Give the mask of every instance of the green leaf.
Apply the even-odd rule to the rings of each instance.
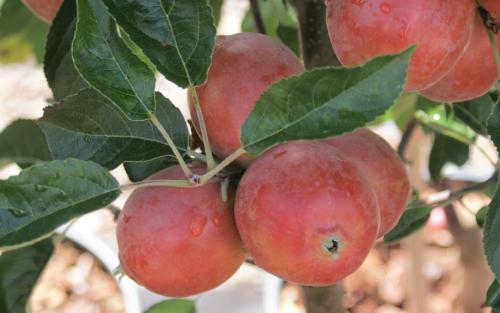
[[[46,239],[34,245],[2,254],[0,257],[0,311],[7,313],[28,313],[27,306],[29,298],[36,283],[41,275],[53,252],[54,248],[51,239]]]
[[[446,163],[452,163],[461,166],[467,162],[469,155],[469,145],[467,145],[450,137],[438,134],[435,134],[434,142],[431,151],[429,159],[429,170],[432,180],[437,181],[441,178],[441,171]]]
[[[483,246],[488,263],[497,279],[500,279],[500,191],[497,184],[497,190],[489,206],[484,225],[483,240]],[[498,106],[495,106],[494,111],[488,120],[487,131],[498,150],[500,146],[500,111]]]
[[[298,29],[295,27],[291,27],[280,24],[279,23],[277,30],[277,35],[280,40],[291,50],[298,56],[300,56],[300,49],[299,36]]]
[[[191,300],[183,299],[173,299],[169,300],[166,300],[162,302],[155,305],[147,310],[145,313],[196,313],[195,303]]]
[[[48,161],[52,159],[45,136],[41,130],[35,122],[30,120],[17,120],[4,129],[0,136],[0,163],[7,163],[14,162],[18,163],[21,167],[25,167],[41,161]]]
[[[178,163],[176,159],[171,157],[166,157],[162,156],[148,161],[126,162],[124,164],[125,169],[129,179],[133,182],[143,181],[144,180],[153,174],[161,170]]]
[[[477,139],[477,134],[472,129],[452,115],[448,114],[444,105],[440,105],[436,107],[428,107],[426,111],[419,110],[415,113],[415,117],[420,124],[424,127],[424,130],[434,133],[441,134],[445,136],[453,138],[456,140],[468,145],[473,143]]]
[[[424,226],[427,222],[431,214],[432,208],[428,207],[418,207],[405,210],[397,225],[388,233],[384,237],[384,243],[390,243],[398,241],[410,235]]]
[[[111,169],[115,168],[125,161],[144,161],[159,157],[173,155],[171,150],[159,131],[150,120],[140,121],[131,121],[114,105],[108,100],[93,90],[87,89],[73,96],[67,98],[51,107],[46,108],[44,114],[39,124],[46,136],[54,159],[76,158],[93,161]],[[157,117],[181,151],[187,149],[189,137],[187,126],[182,113],[167,99],[157,92]]]
[[[484,227],[484,223],[489,209],[489,207],[488,206],[481,208],[476,214],[476,221],[478,226],[482,228]]]
[[[44,65],[44,70],[47,81],[52,90],[55,99],[60,100],[68,96],[76,93],[84,89],[89,87],[76,69],[74,65],[71,53],[71,47],[76,26],[76,0],[65,0],[53,21],[47,39],[47,44]]]
[[[224,0],[209,0],[209,3],[212,9],[212,13],[214,17],[214,24],[217,26],[219,22],[220,19],[222,6],[224,2]]]
[[[149,0],[139,1],[117,0],[103,0],[116,20],[156,66],[158,70],[170,80],[181,87],[186,87],[192,85],[200,85],[206,80],[214,44],[216,31],[211,10],[206,0],[184,0],[180,1],[166,0]]]
[[[11,246],[29,242],[49,233],[59,226],[67,222],[73,218],[104,207],[113,201],[119,195],[119,186],[117,181],[111,176],[107,170],[92,162],[70,159],[62,161],[52,161],[35,165],[23,171],[19,175],[0,182],[0,247]]]
[[[402,91],[405,80],[409,58],[413,50],[412,47],[399,55],[379,57],[362,67],[348,69],[331,67],[317,69],[305,72],[299,76],[293,76],[275,83],[266,91],[259,98],[253,110],[241,128],[241,141],[245,150],[252,154],[257,155],[276,144],[287,141],[303,139],[319,139],[341,134],[362,126],[383,114],[398,98]]]
[[[147,65],[140,60],[136,55],[132,53],[118,35],[116,26],[103,3],[99,0],[77,0],[78,19],[72,51],[75,64],[77,69],[87,82],[118,106],[131,120],[146,120],[155,110],[155,101],[154,97],[155,79],[154,74]]]
[[[487,135],[487,121],[495,105],[495,103],[489,94],[483,96],[466,102],[456,103],[453,105],[453,109],[455,116],[466,124],[479,134],[483,135]]]
[[[267,35],[275,38],[279,38],[278,31],[279,26],[297,29],[297,17],[295,12],[289,5],[285,5],[282,0],[258,0],[259,7],[265,30]],[[246,13],[242,22],[241,26],[242,32],[257,32],[255,21],[251,9],[249,8]]]
[[[487,292],[487,296],[486,303],[489,306],[496,308],[500,308],[500,282],[496,279],[490,286]]]
[[[45,42],[45,38],[48,31],[48,25],[36,17],[25,7],[21,1],[17,0],[6,0],[0,11],[0,62],[7,63],[21,62],[34,54],[40,62],[43,58]]]
[[[290,6],[285,4],[283,0],[259,0],[258,3],[266,34],[272,37],[280,40],[297,55],[300,55],[300,49],[299,42],[297,17],[294,10]],[[243,32],[258,32],[254,17],[250,8],[249,8],[246,13],[242,22],[241,27]]]

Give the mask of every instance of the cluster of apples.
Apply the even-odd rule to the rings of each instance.
[[[408,77],[405,92],[417,92],[434,101],[451,103],[469,100],[485,94],[499,78],[494,55],[489,41],[488,32],[477,10],[476,0],[436,0],[432,1],[412,0],[326,0],[327,10],[327,22],[330,38],[336,54],[343,65],[348,66],[360,65],[376,56],[397,53],[414,44],[418,46],[410,61]],[[500,0],[478,0],[479,4],[485,8],[495,18],[500,18]],[[500,35],[495,35],[496,46],[500,47]]]
[[[256,158],[246,154],[235,161],[237,165],[246,169],[238,184],[230,184],[225,200],[221,193],[222,178],[216,177],[206,184],[188,188],[150,187],[135,190],[127,201],[118,222],[117,234],[122,268],[133,280],[160,294],[177,297],[193,295],[215,287],[231,277],[247,257],[251,257],[258,266],[286,280],[306,285],[318,286],[332,284],[350,274],[360,266],[376,239],[388,232],[397,223],[408,200],[410,186],[404,165],[392,148],[380,137],[367,129],[360,129],[326,140],[286,142],[271,149]],[[447,102],[463,101],[481,96],[489,90],[498,78],[493,51],[489,43],[487,30],[477,12],[477,2],[472,0],[326,0],[327,12],[326,20],[332,45],[343,66],[359,66],[380,55],[398,53],[412,45],[418,45],[410,61],[405,92],[418,92],[434,101]],[[216,155],[222,159],[240,148],[240,129],[261,93],[275,81],[303,72],[302,62],[280,42],[264,35],[248,33],[218,37],[207,82],[196,89],[211,145]],[[45,20],[51,22],[62,0],[22,0],[26,5]],[[172,180],[185,178],[180,166],[172,166],[151,176],[150,180]],[[480,4],[495,18],[500,18],[500,0],[479,0]],[[200,176],[206,172],[205,164],[192,163],[189,168]],[[192,114],[195,126],[200,131],[196,114]],[[194,106],[190,98],[191,112]]]
[[[206,184],[189,188],[161,187],[142,188],[134,191],[126,203],[118,223],[118,239],[121,264],[125,272],[137,282],[158,293],[176,297],[192,295],[213,288],[232,276],[248,255],[261,268],[286,280],[306,285],[318,286],[332,284],[350,274],[360,266],[377,238],[392,228],[400,217],[408,199],[410,187],[404,165],[392,148],[380,137],[367,129],[359,129],[344,135],[319,141],[293,141],[276,146],[255,159],[247,154],[235,161],[242,169],[248,166],[237,186],[229,187],[227,201],[222,201],[219,177]],[[202,109],[210,143],[216,155],[222,159],[240,148],[240,128],[261,94],[274,82],[303,71],[302,63],[289,49],[280,42],[267,36],[254,33],[242,33],[218,37],[207,82],[196,90]],[[153,175],[150,179],[183,179],[183,173],[179,166],[173,166]],[[193,164],[190,169],[199,176],[207,171],[204,165]],[[194,104],[191,100],[191,108],[194,118]]]

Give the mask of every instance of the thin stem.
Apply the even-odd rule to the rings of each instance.
[[[409,208],[414,208],[425,205],[429,206],[433,208],[448,205],[454,201],[462,198],[467,194],[472,192],[481,191],[497,183],[498,175],[496,171],[488,180],[474,184],[452,192],[450,191],[448,195],[445,199],[440,200],[430,203],[421,200],[415,201],[409,205]],[[438,193],[442,193],[442,191]]]
[[[147,187],[153,187],[157,186],[162,187],[184,187],[182,188],[191,187],[197,187],[197,185],[194,185],[191,181],[185,180],[145,180],[147,181],[133,182],[135,183],[125,184],[121,186],[120,187],[121,190],[133,189]]]
[[[417,122],[415,118],[412,118],[408,123],[403,134],[399,145],[397,151],[400,158],[404,160],[404,155],[410,139],[417,125]]]
[[[252,13],[255,23],[257,31],[262,34],[266,34],[265,27],[262,16],[260,12],[259,4],[258,0],[250,0],[250,4]]]
[[[189,87],[189,91],[193,100],[197,118],[201,133],[206,156],[207,168],[209,170],[213,169],[215,165],[210,145],[206,126],[201,108],[199,98],[196,91],[194,87]]]
[[[496,44],[495,37],[495,36],[492,30],[489,30],[488,33],[489,35],[490,45],[495,59],[497,70],[498,75],[500,76],[500,58]]]
[[[160,132],[170,147],[176,158],[181,168],[185,174],[189,181],[191,179],[192,175],[191,171],[190,170],[184,160],[175,144],[168,133],[160,122],[154,114],[150,114],[150,118],[152,122],[157,128]]]
[[[245,153],[245,152],[242,147],[234,152],[225,159],[214,168],[203,175],[200,179],[199,183],[202,184],[208,183],[207,182],[221,171],[227,166],[239,157]]]

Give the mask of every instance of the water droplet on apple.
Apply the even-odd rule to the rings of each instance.
[[[366,0],[352,0],[352,3],[355,5],[359,6],[363,6],[365,4]]]
[[[221,227],[222,221],[222,216],[219,214],[214,214],[213,218],[212,216],[212,221],[214,225],[219,227],[220,225]]]
[[[201,235],[207,223],[207,218],[203,216],[196,216],[191,223],[190,228],[190,233],[195,237],[197,237]]]
[[[380,4],[380,8],[383,13],[387,14],[391,12],[391,8],[389,4],[385,2]]]

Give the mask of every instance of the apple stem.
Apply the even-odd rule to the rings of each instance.
[[[195,185],[192,181],[184,180],[147,180],[143,181],[137,182],[121,185],[120,188],[121,190],[134,189],[148,187],[173,187],[192,188],[200,186],[199,185]]]
[[[212,153],[209,141],[205,122],[204,121],[203,113],[201,109],[200,104],[199,98],[196,91],[194,87],[190,86],[188,89],[194,103],[195,110],[200,129],[206,156],[207,169],[210,171],[215,167],[215,162]]]
[[[214,168],[210,170],[201,177],[199,181],[200,184],[204,184],[208,182],[211,178],[218,174],[221,171],[227,166],[239,157],[244,154],[244,152],[243,148],[240,148],[234,152],[225,159]]]
[[[192,175],[192,174],[189,168],[185,162],[178,149],[170,136],[166,130],[154,114],[150,114],[150,118],[152,122],[157,128],[160,132],[170,147],[176,158],[181,168],[185,174],[189,181],[191,181]]]

